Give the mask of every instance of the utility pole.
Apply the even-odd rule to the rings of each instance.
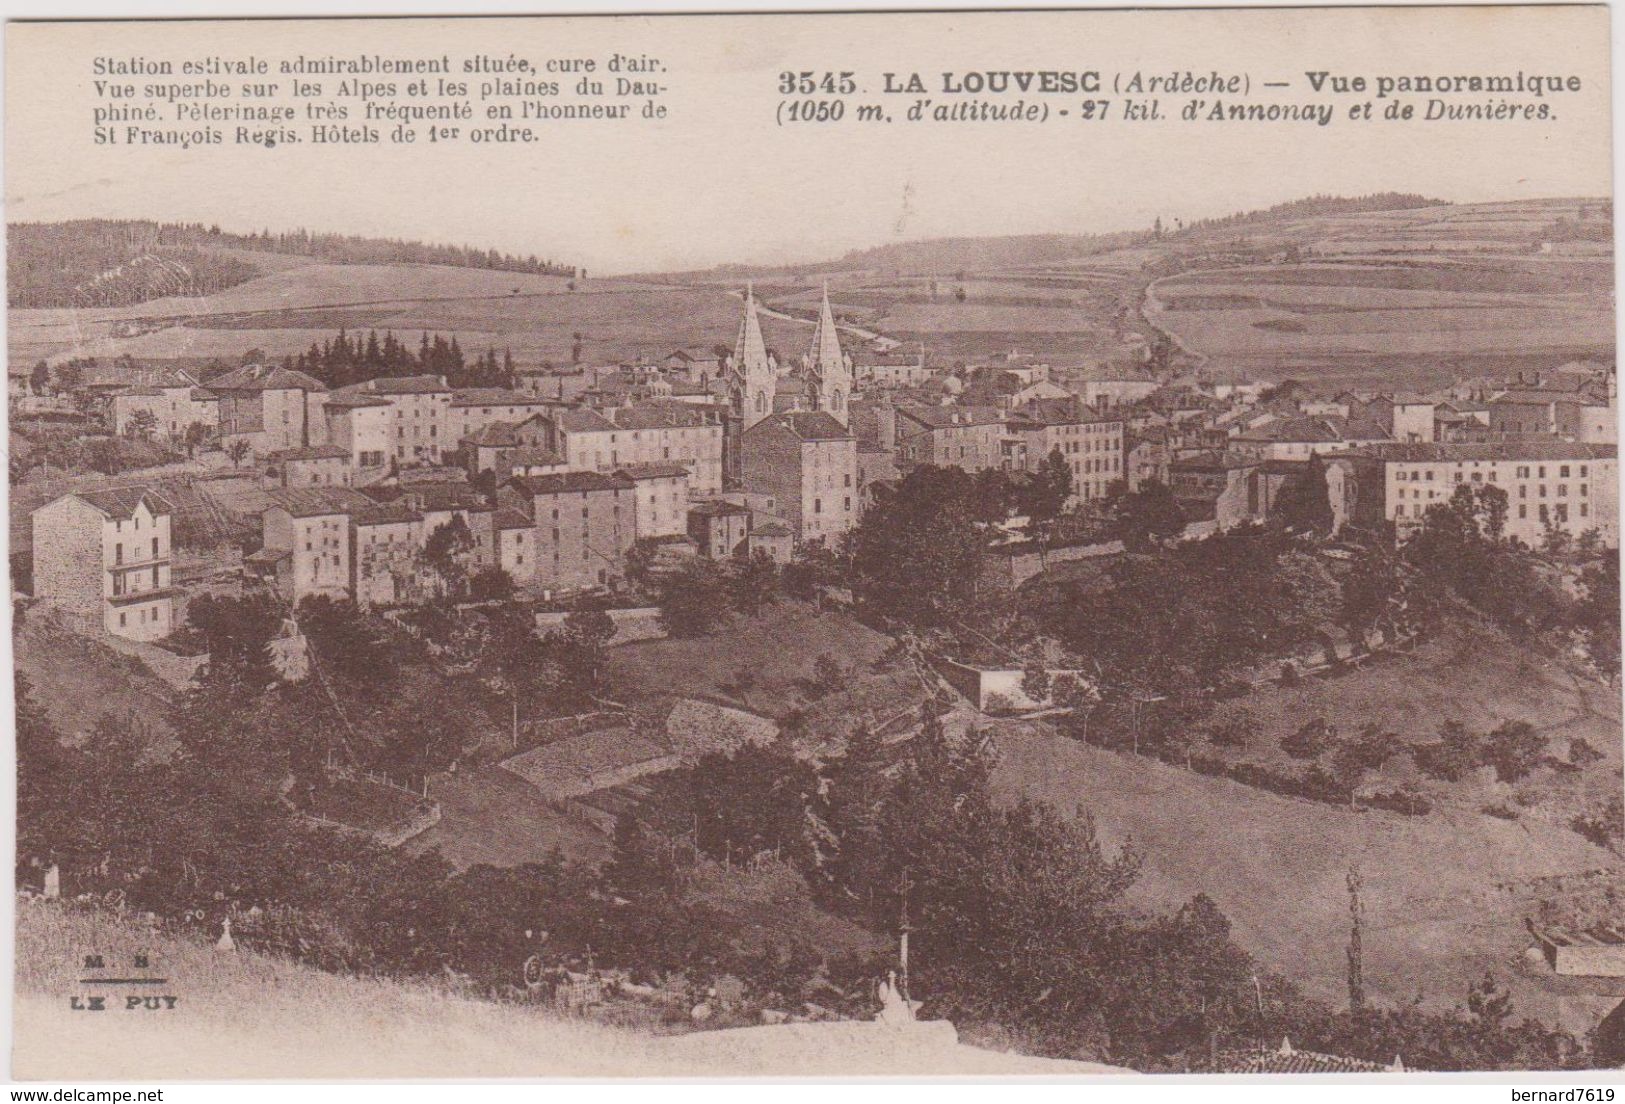
[[[900,970],[899,979],[899,991],[905,1002],[909,1000],[909,935],[912,929],[909,917],[909,894],[914,885],[905,866],[902,872],[898,886],[900,902],[899,927]]]

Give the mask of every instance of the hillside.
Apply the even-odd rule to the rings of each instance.
[[[733,343],[741,307],[736,287],[692,287],[594,279],[571,281],[566,277],[440,265],[326,264],[306,260],[202,297],[172,296],[126,307],[9,311],[8,349],[14,369],[24,371],[41,358],[53,363],[77,357],[109,360],[126,354],[143,363],[204,364],[215,358],[233,365],[252,349],[276,358],[295,355],[333,337],[339,330],[393,332],[405,339],[426,331],[457,337],[464,350],[511,349],[520,366],[542,363],[570,365],[576,333],[581,334],[581,360],[597,366],[635,357],[662,358],[676,348]],[[811,335],[811,324],[769,316],[762,320],[767,343],[785,355],[798,355]]]
[[[172,295],[204,295],[241,284],[278,267],[279,255],[340,264],[441,264],[524,273],[573,276],[576,268],[531,256],[520,257],[490,249],[304,231],[240,234],[198,224],[159,223],[147,220],[84,219],[53,223],[12,222],[7,228],[7,306],[86,308],[137,304]]]
[[[85,356],[203,364],[214,358],[235,364],[250,349],[276,357],[296,354],[344,329],[454,334],[467,350],[511,349],[519,365],[571,363],[577,333],[584,364],[660,358],[679,347],[729,345],[737,332],[740,284],[755,279],[768,341],[784,360],[802,354],[824,280],[853,344],[876,334],[944,364],[976,363],[1017,349],[1078,373],[1141,365],[1165,339],[1175,351],[1169,369],[1223,379],[1305,378],[1338,387],[1430,388],[1460,376],[1500,374],[1613,354],[1611,210],[1606,200],[1575,198],[1449,205],[1415,195],[1315,197],[1265,210],[1116,234],[1067,233],[893,243],[816,264],[749,268],[737,266],[639,279],[568,278],[547,262],[356,238],[242,235],[208,255],[253,267],[211,280],[180,278],[168,262],[129,261],[155,277],[140,303],[116,296],[21,300],[58,308],[11,310],[8,346],[14,366]],[[204,248],[184,235],[168,249]]]
[[[657,1037],[552,1014],[537,1007],[480,1002],[437,987],[331,975],[246,952],[221,952],[204,943],[140,929],[135,923],[26,898],[18,904],[13,1074],[23,1080],[192,1080],[238,1078],[442,1078],[781,1075],[821,1076],[1070,1074],[1130,1072],[1079,1062],[1052,1061],[959,1046],[951,1025],[936,1022],[901,1031],[869,1023],[801,1024]],[[82,956],[99,952],[111,972],[168,978],[161,992],[178,997],[174,1009],[125,1011],[122,989],[108,988],[116,1006],[101,1014],[70,1011],[67,998],[92,992],[80,985]],[[145,972],[133,966],[137,953],[149,956]]]

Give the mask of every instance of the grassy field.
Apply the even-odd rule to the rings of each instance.
[[[544,861],[555,847],[574,860],[597,863],[609,857],[609,840],[583,820],[550,807],[533,788],[509,772],[493,765],[461,769],[456,775],[440,774],[431,778],[430,795],[443,808],[440,822],[404,845],[414,854],[434,849],[459,868],[482,863],[506,867]]]
[[[1232,922],[1237,940],[1268,967],[1296,981],[1312,994],[1337,1003],[1343,999],[1349,925],[1346,875],[1357,864],[1365,881],[1365,980],[1371,994],[1395,1003],[1421,995],[1434,1007],[1463,1001],[1469,984],[1489,970],[1513,992],[1517,1011],[1584,1031],[1603,1010],[1583,983],[1560,982],[1522,957],[1529,940],[1522,921],[1569,881],[1598,870],[1617,886],[1625,884],[1625,863],[1567,829],[1533,820],[1512,822],[1456,809],[1416,818],[1290,799],[1135,756],[1089,747],[1041,725],[1012,725],[998,735],[1002,758],[995,780],[1006,795],[1032,797],[1093,816],[1105,843],[1132,847],[1145,856],[1144,872],[1131,894],[1144,905],[1171,909],[1200,891],[1212,897]],[[1419,714],[1427,709],[1426,691],[1412,706]],[[1492,696],[1487,710],[1500,709],[1502,699]]]
[[[65,739],[78,740],[89,734],[105,715],[120,721],[132,718],[155,736],[168,739],[171,688],[135,660],[62,627],[39,608],[29,611],[14,632],[15,667],[31,681],[34,700],[44,707],[55,728]]]
[[[780,717],[807,701],[802,681],[811,678],[816,657],[826,654],[858,672],[867,673],[889,645],[889,639],[841,613],[818,613],[800,603],[782,602],[757,617],[738,617],[726,632],[710,637],[643,642],[611,649],[607,676],[616,693],[637,697],[676,694],[724,698],[753,712]],[[737,684],[741,669],[754,675],[754,684],[745,690]]]
[[[935,1023],[906,1034],[865,1023],[799,1024],[660,1038],[553,1014],[536,1007],[478,1002],[442,986],[328,975],[291,963],[242,952],[221,952],[201,941],[148,930],[136,922],[25,900],[18,904],[12,1074],[22,1080],[96,1080],[357,1079],[770,1075],[919,1075],[1124,1072],[1077,1062],[1047,1061],[957,1045],[951,1026]],[[141,995],[172,995],[176,1005],[159,1011],[124,1008],[127,988],[81,986],[83,955],[100,952],[109,971],[129,976],[163,975],[167,984],[135,990]],[[69,1010],[69,998],[103,991],[113,1008],[97,1014]],[[136,954],[148,955],[149,971],[133,969]]]
[[[1559,219],[1595,218],[1596,201],[1551,200],[1273,221],[1230,229],[1228,246],[1224,227],[1176,237],[1165,245],[1184,271],[1147,285],[1144,315],[1196,357],[1217,377],[1279,379],[1289,375],[1342,387],[1435,387],[1458,375],[1488,373],[1503,365],[1509,348],[1525,358],[1517,367],[1543,367],[1571,357],[1613,356],[1612,257],[1541,252]]]
[[[1376,791],[1413,787],[1435,804],[1471,813],[1489,805],[1517,809],[1520,820],[1566,830],[1570,819],[1587,807],[1598,808],[1621,784],[1621,711],[1617,693],[1521,649],[1487,628],[1452,622],[1414,652],[1384,658],[1340,677],[1305,679],[1293,687],[1271,686],[1219,707],[1215,718],[1244,717],[1252,734],[1245,748],[1222,752],[1228,758],[1241,759],[1295,772],[1304,765],[1281,750],[1279,740],[1318,717],[1339,725],[1343,736],[1370,722],[1396,734],[1407,747],[1436,741],[1441,723],[1455,720],[1480,736],[1506,721],[1527,721],[1547,736],[1548,754],[1566,761],[1571,740],[1583,739],[1603,757],[1572,774],[1540,767],[1523,782],[1511,785],[1496,782],[1491,771],[1482,770],[1455,784],[1432,779],[1418,771],[1410,755],[1395,755],[1369,784]]]
[[[738,327],[740,300],[726,287],[686,287],[613,280],[581,280],[573,293],[564,278],[425,265],[348,266],[312,264],[272,273],[204,299],[163,299],[126,308],[87,311],[11,310],[8,346],[15,361],[85,356],[192,361],[214,357],[233,362],[255,347],[274,357],[295,354],[345,328],[454,333],[467,351],[511,347],[520,364],[569,363],[574,332],[583,334],[583,359],[596,365],[636,357],[662,357],[679,346],[731,345]],[[763,329],[768,342],[786,356],[799,356],[811,333],[809,325],[767,317]],[[156,320],[164,327],[136,336],[114,337],[114,322],[131,319]]]

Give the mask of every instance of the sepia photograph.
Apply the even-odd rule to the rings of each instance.
[[[1597,5],[87,20],[5,23],[5,289],[15,813],[10,1077],[19,1082],[935,1078],[1414,1083],[1437,1074],[1497,1072],[1601,1080],[1625,1067],[1625,902],[1610,9]]]

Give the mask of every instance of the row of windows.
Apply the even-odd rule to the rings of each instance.
[[[1548,469],[1546,465],[1520,465],[1515,470],[1515,477],[1519,479],[1531,479],[1531,472],[1535,472],[1535,477],[1543,479],[1547,477]],[[1416,482],[1424,480],[1433,481],[1436,472],[1432,469],[1411,469],[1408,481]],[[1571,464],[1558,465],[1558,478],[1571,478]],[[1580,478],[1588,478],[1588,464],[1579,464],[1578,473]],[[1454,473],[1454,482],[1463,482],[1463,472],[1458,468]],[[1401,482],[1407,481],[1405,470],[1397,472],[1397,480]],[[1490,482],[1496,482],[1496,471],[1491,469],[1488,476]],[[1473,477],[1474,481],[1480,481],[1480,473],[1474,473]],[[1478,462],[1474,461],[1472,466],[1477,467]]]
[[[159,607],[150,610],[146,609],[138,610],[138,622],[145,625],[149,620],[154,623],[163,621],[162,611]],[[120,611],[119,616],[119,625],[122,629],[128,626],[128,611]]]
[[[1547,503],[1539,503],[1537,516],[1543,523],[1554,517],[1557,522],[1565,522],[1569,520],[1568,503],[1557,503],[1549,508]],[[1521,520],[1528,520],[1528,504],[1520,503],[1517,508],[1517,517]],[[1581,501],[1578,505],[1578,517],[1585,518],[1589,516],[1589,504]],[[1407,517],[1406,506],[1402,503],[1395,506],[1395,518]],[[1425,508],[1419,504],[1414,509],[1413,516],[1419,518],[1424,516]]]
[[[116,542],[114,550],[115,554],[114,561],[116,565],[124,563],[124,542]],[[157,558],[159,554],[159,538],[155,537],[151,539],[151,558]],[[132,543],[132,554],[137,547]]]

